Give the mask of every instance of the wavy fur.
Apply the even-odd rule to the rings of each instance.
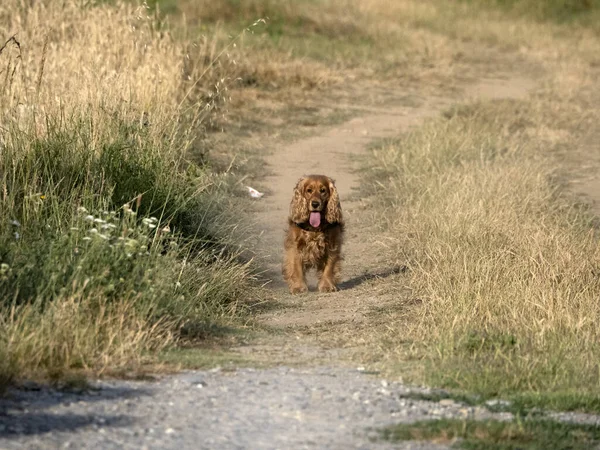
[[[305,275],[307,271],[312,268],[316,269],[319,278],[318,289],[322,292],[329,292],[337,290],[336,286],[339,282],[342,257],[341,252],[344,222],[338,192],[332,179],[322,175],[310,175],[300,179],[296,185],[290,207],[288,222],[288,228],[284,245],[285,251],[283,270],[283,275],[289,287],[291,293],[299,293],[308,291]],[[312,214],[319,214],[321,218],[317,227],[310,224],[309,219]]]

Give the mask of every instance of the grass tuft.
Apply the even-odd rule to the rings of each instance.
[[[425,421],[408,424],[399,424],[384,430],[381,435],[383,439],[393,441],[418,440],[430,441],[442,444],[453,444],[453,448],[472,449],[500,450],[517,449],[529,450],[546,449],[589,449],[600,443],[600,429],[594,425],[587,425],[555,422],[546,420],[485,421],[481,421],[449,419],[442,419],[433,421]]]

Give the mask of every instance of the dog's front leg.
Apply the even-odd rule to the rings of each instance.
[[[318,288],[320,292],[332,292],[337,290],[336,284],[336,280],[339,269],[340,257],[336,254],[329,253],[322,271],[318,284]]]
[[[284,263],[284,276],[288,285],[291,294],[303,293],[309,291],[306,282],[302,257],[297,251],[291,249],[287,251]]]

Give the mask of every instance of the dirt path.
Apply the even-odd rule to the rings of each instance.
[[[263,182],[270,192],[260,200],[257,221],[263,230],[258,247],[267,265],[274,298],[273,306],[258,317],[263,326],[281,331],[260,344],[239,348],[240,352],[259,354],[271,363],[282,363],[270,369],[241,369],[234,371],[193,371],[165,378],[157,383],[115,381],[96,383],[97,391],[78,395],[50,391],[14,392],[11,400],[0,404],[0,449],[96,448],[227,449],[299,449],[446,448],[435,444],[408,443],[400,445],[372,441],[373,429],[387,424],[436,417],[486,417],[486,410],[449,402],[439,403],[406,399],[408,388],[399,383],[389,382],[352,365],[343,357],[346,350],[332,344],[324,346],[302,332],[303,327],[329,326],[337,323],[360,324],[372,307],[383,307],[399,294],[378,295],[389,277],[398,276],[399,262],[382,260],[377,244],[376,227],[361,202],[360,171],[354,166],[353,157],[363,155],[371,142],[399,134],[428,117],[436,116],[457,98],[418,98],[407,104],[381,104],[347,105],[365,112],[361,116],[275,151],[269,160],[273,174]],[[343,281],[339,292],[328,294],[314,293],[315,280],[308,280],[313,292],[299,296],[289,296],[280,274],[283,233],[289,203],[296,180],[306,173],[323,173],[336,179],[347,224]],[[467,89],[460,101],[470,98],[516,98],[524,96],[534,86],[530,80],[515,77],[483,80]],[[397,93],[390,93],[389,98],[402,97]]]
[[[366,281],[396,275],[402,262],[383,260],[379,257],[380,251],[377,245],[377,225],[370,222],[370,213],[364,210],[361,200],[360,169],[355,163],[357,157],[365,154],[368,146],[382,139],[398,136],[427,118],[436,116],[445,108],[458,101],[477,99],[523,98],[535,86],[530,79],[512,76],[482,80],[466,89],[460,100],[454,98],[409,96],[409,101],[404,104],[380,105],[362,105],[366,113],[343,124],[327,130],[322,134],[301,140],[276,151],[268,160],[273,172],[264,182],[271,194],[264,197],[258,217],[258,223],[264,231],[258,249],[268,250],[262,256],[267,265],[272,288],[277,291],[277,297],[286,308],[264,314],[260,319],[265,325],[275,327],[290,327],[307,325],[334,320],[360,320],[361,311],[365,311],[371,301],[380,302],[380,298],[354,294],[353,289]],[[289,296],[281,274],[282,243],[289,205],[296,181],[303,175],[312,173],[324,174],[334,178],[339,192],[347,226],[344,248],[345,260],[343,268],[343,279],[340,292],[325,295],[315,292],[316,280],[309,278],[309,295]],[[388,97],[403,98],[400,93],[389,93]]]

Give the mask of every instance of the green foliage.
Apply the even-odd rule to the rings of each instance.
[[[5,324],[0,334],[0,349],[7,367],[0,367],[0,376],[9,379],[21,370],[61,373],[71,367],[93,367],[125,343],[119,336],[139,328],[140,342],[127,354],[134,355],[178,337],[194,338],[206,336],[215,321],[238,315],[242,310],[238,303],[251,277],[249,267],[236,262],[225,211],[219,205],[222,194],[218,179],[202,169],[191,169],[184,160],[177,139],[168,135],[158,140],[149,137],[144,127],[115,125],[101,141],[94,141],[91,127],[85,127],[85,121],[74,120],[50,127],[46,134],[32,139],[30,135],[15,131],[0,137],[3,148],[0,158],[0,190],[3,194],[0,210],[0,322]],[[77,336],[104,314],[109,314],[95,332],[104,344],[79,348],[82,338]],[[39,329],[61,328],[61,333],[44,337],[47,342],[39,342],[29,334],[36,323]],[[58,342],[73,350],[57,357],[55,346]],[[24,362],[25,352],[40,352],[40,357]],[[158,324],[162,324],[158,335],[147,334]],[[38,343],[37,347],[22,346],[27,339]],[[75,308],[71,316],[65,316],[64,308]],[[119,320],[129,326],[114,326]]]
[[[390,427],[382,431],[381,435],[383,439],[392,441],[419,440],[454,443],[453,447],[472,450],[507,450],[511,449],[534,450],[558,449],[582,450],[591,448],[600,443],[600,428],[595,425],[587,425],[556,422],[548,420],[521,420],[517,419],[511,422],[490,420],[484,421],[449,419],[442,419],[433,421],[423,421],[410,424],[401,424]]]

